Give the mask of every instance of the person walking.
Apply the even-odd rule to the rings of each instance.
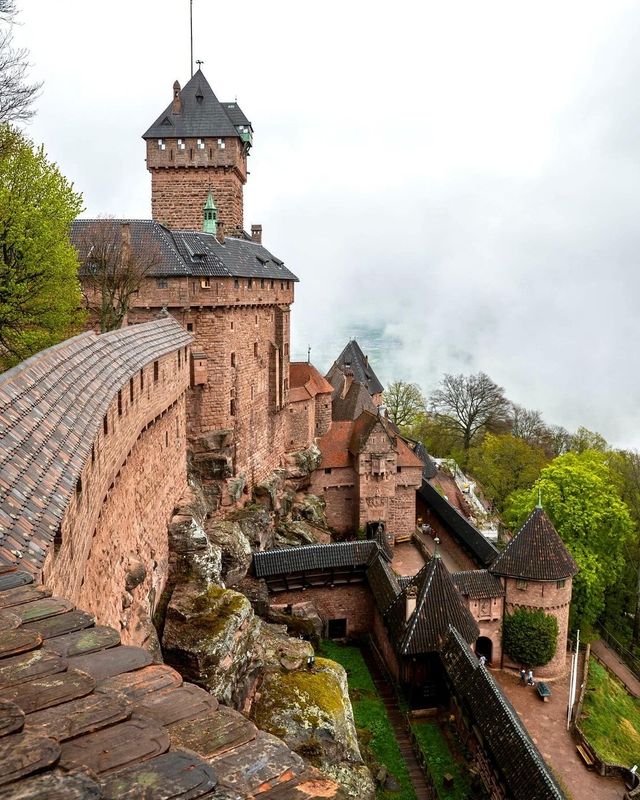
[[[532,670],[530,669],[527,674],[527,683],[530,687],[535,685],[535,683]]]
[[[525,668],[521,668],[520,673],[520,683],[525,686],[526,680],[526,673]]]

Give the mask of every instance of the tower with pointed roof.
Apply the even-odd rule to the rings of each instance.
[[[220,102],[199,68],[183,89],[177,80],[174,84],[172,101],[143,135],[147,152],[147,167],[152,177],[152,215],[154,220],[174,229],[202,230],[204,206],[210,191],[218,211],[218,225],[223,227],[228,235],[243,228],[243,188],[247,178],[247,158],[252,142],[252,127],[236,102]]]
[[[566,666],[566,648],[573,576],[579,571],[576,564],[540,503],[529,516],[514,538],[492,564],[489,571],[502,580],[505,588],[505,614],[513,613],[518,608],[543,611],[556,617],[558,624],[558,635],[556,653],[548,664],[536,671],[540,676],[549,677],[562,674]],[[507,666],[527,666],[508,663],[508,655],[504,653],[504,660]]]

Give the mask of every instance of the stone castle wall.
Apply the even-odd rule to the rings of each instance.
[[[147,165],[152,177],[152,218],[173,229],[202,230],[203,208],[209,191],[212,191],[218,211],[218,219],[223,222],[226,232],[243,228],[243,186],[247,178],[246,149],[238,138],[224,138],[222,148],[218,139],[203,139],[204,148],[200,149],[196,138],[184,138],[184,149],[180,149],[176,139],[164,139],[164,149],[159,148],[157,139],[149,140],[147,144]]]
[[[356,523],[354,508],[354,502],[357,492],[355,484],[356,478],[355,472],[351,467],[339,468],[323,468],[322,465],[312,473],[310,491],[317,496],[324,497],[326,504],[326,517],[328,526],[333,530],[339,533],[347,533],[355,529]]]
[[[199,279],[170,278],[165,280],[147,279],[134,303],[129,315],[129,322],[138,322],[153,318],[159,307],[166,306],[173,317],[194,336],[192,351],[206,357],[206,381],[192,384],[187,397],[187,433],[192,442],[210,432],[231,431],[234,455],[231,471],[244,474],[250,487],[279,466],[287,444],[289,383],[290,304],[293,300],[293,283],[289,281],[232,278],[210,279],[208,288],[203,288]]]
[[[566,652],[572,584],[571,577],[559,582],[519,581],[513,578],[506,578],[505,613],[512,613],[518,608],[526,608],[530,610],[542,609],[545,613],[554,615],[558,622],[558,633],[556,653],[548,664],[535,670],[535,674],[540,677],[555,677],[564,674],[566,667]],[[505,652],[504,662],[506,666],[517,668],[528,665],[517,664],[511,661]]]
[[[298,590],[279,592],[270,597],[278,604],[294,604],[312,601],[325,625],[325,634],[328,621],[334,619],[347,619],[347,625],[346,635],[350,638],[356,638],[368,635],[372,629],[374,606],[372,595],[367,583],[350,585],[338,585],[333,588],[313,588],[308,591]]]
[[[149,364],[119,389],[104,419],[53,544],[43,567],[42,578],[49,588],[96,614],[98,622],[123,628],[123,641],[141,645],[149,633],[138,624],[148,610],[152,611],[166,579],[167,559],[167,525],[176,504],[186,487],[185,393],[189,377],[189,348],[182,348]],[[127,574],[133,570],[139,583],[127,596]]]

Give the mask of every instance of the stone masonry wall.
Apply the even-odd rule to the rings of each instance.
[[[558,635],[556,653],[549,663],[535,671],[538,677],[556,677],[562,675],[566,669],[566,653],[570,604],[572,589],[571,577],[559,583],[565,584],[559,587],[555,581],[547,582],[526,581],[522,583],[512,578],[506,578],[505,614],[511,613],[518,608],[526,608],[531,610],[542,609],[545,613],[554,615],[558,622]],[[526,665],[514,664],[505,653],[505,665],[519,668]]]
[[[389,519],[387,524],[388,530],[397,536],[408,536],[414,531],[416,522],[416,489],[421,483],[421,468],[413,468],[402,467],[403,472],[396,474],[395,479],[396,485],[395,494],[391,501]]]
[[[322,393],[315,396],[315,437],[320,437],[327,433],[331,427],[332,417],[332,408],[331,395]]]
[[[290,332],[289,305],[293,300],[293,283],[289,281],[254,280],[226,278],[211,280],[209,288],[203,288],[197,279],[166,279],[167,287],[159,286],[155,279],[146,280],[129,315],[130,322],[140,322],[155,317],[158,308],[168,304],[168,311],[194,336],[193,351],[205,354],[207,361],[207,383],[190,387],[187,400],[187,432],[191,440],[210,432],[225,430],[232,432],[235,451],[235,472],[244,474],[250,488],[264,478],[274,469],[280,466],[280,458],[285,452],[289,379],[289,342]]]
[[[479,636],[489,638],[492,643],[492,651],[491,664],[497,666],[501,663],[502,655],[502,623],[504,599],[501,597],[481,599],[464,597],[465,602],[481,630]]]
[[[243,186],[247,179],[246,151],[242,141],[234,138],[224,139],[224,149],[217,139],[204,139],[204,149],[199,149],[195,138],[185,138],[185,149],[179,149],[176,139],[165,139],[165,150],[160,149],[156,139],[147,142],[147,165],[152,177],[152,218],[171,228],[201,230],[203,221],[203,206],[211,189],[218,211],[218,219],[223,222],[227,233],[243,227]]]
[[[99,622],[120,627],[126,572],[140,559],[145,573],[139,584],[138,598],[145,601],[151,589],[160,587],[166,577],[166,527],[176,503],[186,486],[185,390],[188,383],[188,348],[183,348],[146,366],[120,389],[106,415],[60,528],[43,567],[42,580],[56,593],[67,597],[84,608],[99,613]],[[146,634],[127,630],[123,637],[139,644]],[[138,615],[137,607],[128,614]]]
[[[294,402],[290,402],[288,409],[287,416],[286,451],[293,452],[307,447],[314,441],[315,415],[315,401],[311,399]]]
[[[271,597],[272,601],[278,604],[294,604],[312,601],[325,625],[325,635],[328,621],[332,619],[347,619],[347,637],[354,638],[367,635],[371,630],[373,622],[374,604],[368,583],[350,585],[338,585],[333,588],[310,588],[306,590],[296,590],[274,593]]]
[[[355,530],[355,500],[357,492],[355,484],[356,478],[355,472],[351,467],[341,468],[325,468],[321,467],[312,473],[310,492],[325,499],[327,524],[333,530],[339,533],[347,533]]]

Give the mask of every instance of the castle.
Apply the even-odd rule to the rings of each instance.
[[[563,798],[563,794],[529,736],[473,650],[501,663],[500,625],[504,613],[519,606],[542,607],[559,618],[561,633],[550,673],[563,670],[571,581],[576,568],[543,511],[538,508],[501,555],[434,489],[428,456],[402,437],[380,410],[383,388],[356,343],[349,343],[325,379],[311,364],[290,362],[290,310],[297,276],[262,245],[260,225],[243,232],[243,193],[253,129],[236,103],[219,103],[200,69],[183,88],[174,83],[171,102],[144,135],[152,181],[153,220],[114,220],[127,250],[155,253],[129,309],[125,328],[101,335],[89,331],[38,355],[0,377],[0,408],[6,429],[0,447],[3,487],[0,503],[0,600],[7,611],[0,612],[0,657],[35,651],[36,659],[1,695],[11,705],[10,731],[21,730],[25,714],[38,712],[47,737],[60,721],[48,706],[79,702],[65,729],[61,764],[65,770],[79,761],[102,774],[121,769],[133,787],[136,760],[150,759],[159,774],[198,775],[200,797],[216,783],[206,764],[229,771],[226,747],[250,765],[260,756],[265,765],[259,776],[246,765],[226,784],[245,796],[278,797],[278,783],[287,783],[292,796],[336,796],[335,784],[320,785],[293,754],[235,718],[215,717],[228,737],[213,754],[194,728],[185,730],[176,708],[206,728],[219,709],[186,686],[172,669],[152,667],[147,653],[158,646],[150,617],[158,610],[172,560],[166,528],[188,485],[187,464],[222,487],[217,511],[240,507],[259,483],[302,451],[312,453],[309,488],[326,499],[328,521],[337,532],[362,531],[366,540],[255,553],[252,568],[269,590],[271,604],[289,606],[312,599],[324,621],[326,635],[336,638],[372,633],[391,670],[418,704],[451,701],[459,711],[465,734],[492,798]],[[437,552],[415,576],[400,579],[390,567],[395,541],[415,534],[416,512],[468,554],[470,569],[451,575]],[[13,781],[56,764],[62,748],[47,739],[32,745],[40,760],[17,769]],[[84,265],[91,264],[91,243],[100,221],[77,220],[72,234]],[[59,790],[81,792],[84,777],[48,772],[45,780],[66,784]],[[39,691],[37,681],[61,672],[66,676]],[[102,779],[105,796],[118,796],[119,787]],[[126,694],[125,709],[120,696],[104,701],[104,689]],[[109,742],[110,731],[123,736],[119,749]]]

